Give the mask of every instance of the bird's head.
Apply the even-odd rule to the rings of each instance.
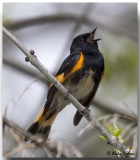
[[[95,50],[98,50],[98,46],[97,41],[102,40],[100,39],[95,39],[95,33],[97,28],[95,28],[92,32],[88,33],[82,34],[74,38],[72,43],[70,49],[71,54],[78,51],[79,52],[84,52],[85,54],[89,54],[97,51]]]

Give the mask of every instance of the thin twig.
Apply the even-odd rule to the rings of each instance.
[[[135,132],[133,138],[133,143],[132,147],[134,151],[135,153],[137,149],[137,142],[138,144],[137,138],[137,134],[138,132],[136,127]]]
[[[36,25],[44,24],[49,23],[58,22],[62,23],[63,22],[75,22],[75,21],[83,24],[87,26],[91,26],[95,25],[106,30],[107,30],[121,34],[127,35],[128,36],[136,41],[138,40],[137,32],[128,30],[124,27],[120,27],[120,25],[111,25],[107,23],[104,23],[98,19],[91,19],[86,17],[82,18],[80,16],[70,13],[72,14],[62,14],[50,15],[46,15],[38,17],[34,17],[22,20],[14,21],[11,22],[6,24],[5,27],[8,27],[6,28],[16,30],[18,29],[29,26]]]
[[[82,21],[79,21],[78,18],[74,25],[73,29],[71,30],[68,39],[67,37],[68,41],[66,41],[66,45],[65,43],[64,47],[62,51],[62,55],[64,55],[65,54],[70,43],[72,39],[73,36],[74,38],[75,33],[79,30],[82,25]],[[78,17],[81,19],[86,19],[87,16],[90,12],[92,8],[92,5],[88,3],[83,6],[85,7],[80,10],[82,10],[82,14]]]
[[[31,68],[24,65],[19,62],[13,62],[15,61],[9,58],[3,57],[3,63],[8,66],[9,66],[18,71],[28,75],[28,76],[35,77],[40,80],[44,82],[45,84],[48,83],[45,77],[39,72],[35,70],[34,70]]]
[[[133,123],[129,123],[123,130],[121,134],[122,139],[126,134],[130,132],[129,129],[132,130],[132,127],[136,124],[132,122]]]
[[[29,155],[30,155],[31,158],[32,156],[32,155],[29,150],[28,151],[26,147],[24,148],[23,146],[27,146],[24,144],[24,142],[21,137],[12,130],[11,129],[12,133],[12,137],[14,137],[14,138],[17,142],[19,147],[18,146],[17,149],[18,150],[18,148],[20,148],[22,149],[19,149],[19,150],[21,153],[21,157],[25,157],[23,155],[23,151],[24,151]],[[13,148],[12,150],[14,150]],[[35,145],[35,144],[34,143],[34,145]],[[22,148],[23,147],[23,150]],[[12,151],[11,150],[11,152],[12,152]]]
[[[117,124],[117,122],[120,117],[120,115],[115,113],[114,115],[113,113],[113,117],[109,120],[109,123],[111,123],[114,124],[112,123]]]
[[[131,130],[125,139],[125,143],[126,142],[134,135],[137,128],[135,127],[136,128],[131,128]]]
[[[19,149],[22,145],[23,144],[20,136],[19,136],[12,131],[12,134],[18,145],[18,147]],[[19,152],[21,153],[21,156],[19,157],[23,157],[23,152]]]
[[[100,96],[96,96],[94,99],[93,104],[96,105],[101,108],[106,109],[111,112],[120,114],[121,117],[127,119],[131,121],[133,121],[137,123],[137,117],[138,119],[136,112],[135,114],[131,114],[129,111],[124,105],[114,101],[114,100],[104,97],[104,98]],[[4,58],[3,62],[5,62],[3,63],[11,67],[12,67],[17,70],[24,73],[25,74],[27,74],[32,77],[37,77],[37,79],[38,79],[44,83],[48,87],[50,83],[47,80],[42,74],[37,71],[30,68],[26,68],[26,66],[21,64],[21,63],[16,62],[16,63],[9,59],[5,58]]]
[[[119,114],[124,115],[129,119],[135,122],[137,122],[137,116],[136,112],[135,115],[133,112],[133,114],[128,110],[130,109],[125,108],[127,107],[123,105],[123,102],[122,104],[114,101],[110,99],[107,99],[105,96],[105,98],[97,96],[93,99],[95,100],[92,102],[93,104],[105,109],[106,109],[114,113],[118,113]]]
[[[32,143],[33,144],[26,144],[19,147],[15,148],[10,151],[7,152],[3,155],[5,158],[10,157],[14,154],[21,151],[26,150],[30,148],[32,148],[36,146],[36,145]]]
[[[35,55],[30,54],[30,52],[20,41],[5,28],[3,26],[3,31],[4,35],[8,37],[27,57],[26,60],[28,59],[28,61],[42,73],[48,80],[49,81],[64,95],[64,97],[68,99],[77,109],[96,129],[105,137],[106,137],[110,144],[111,145],[116,148],[123,152],[124,154],[125,152],[127,156],[131,155],[133,152],[123,144],[115,137],[109,134],[105,128],[92,116],[92,118],[90,113],[86,114],[81,113],[84,111],[85,107],[82,106],[59,82],[49,73],[47,69],[43,66]]]
[[[5,117],[3,117],[3,123],[5,123],[5,125],[9,127],[14,133],[18,135],[23,139],[28,138],[29,140],[33,142],[36,147],[39,146],[45,151],[48,157],[53,157],[54,153],[56,155],[58,151],[58,147],[59,141],[58,143],[55,138],[55,141],[50,138],[49,138],[47,142],[43,141],[45,140],[41,138],[37,135],[35,135],[35,136],[26,131],[22,129],[14,123],[10,121]],[[61,153],[62,157],[67,157],[66,151],[69,152],[70,157],[83,157],[82,155],[77,149],[73,150],[74,149],[70,146],[72,145],[67,146],[63,144],[62,152]],[[9,152],[6,152],[5,155],[9,154]],[[11,154],[14,152],[10,153]]]

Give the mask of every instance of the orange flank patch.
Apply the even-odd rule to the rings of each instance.
[[[38,122],[40,123],[43,119],[43,116],[42,115],[44,111],[44,108],[43,108],[39,115],[36,119],[35,122],[39,121]]]
[[[63,83],[64,79],[65,81],[64,73],[61,74],[55,77],[60,83]],[[51,83],[50,86],[51,87],[54,85]]]
[[[64,73],[61,74],[55,77],[61,84],[64,80],[65,80]]]
[[[58,113],[56,113],[48,119],[45,123],[44,126],[51,126],[55,119]]]

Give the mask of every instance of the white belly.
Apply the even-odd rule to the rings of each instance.
[[[65,88],[78,100],[82,99],[88,95],[93,89],[95,84],[92,78],[92,77],[94,73],[95,72],[91,72],[91,74],[85,75],[85,77],[76,85],[69,81],[68,80],[66,84],[65,82]],[[64,107],[70,103],[58,90],[57,93],[55,95],[52,105],[52,107],[56,107],[57,105],[57,108],[59,111],[63,109]]]
[[[82,99],[88,95],[93,89],[95,84],[92,77],[95,73],[96,72],[94,72],[90,70],[91,71],[86,72],[88,73],[84,75],[86,76],[83,78],[82,79],[77,85],[73,85],[73,87],[71,82],[69,82],[67,83],[65,87],[66,87],[68,91],[70,91],[71,94],[78,100]]]

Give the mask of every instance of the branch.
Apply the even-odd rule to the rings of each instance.
[[[33,69],[22,64],[17,62],[16,63],[12,60],[9,58],[5,58],[4,56],[3,60],[3,64],[4,64],[13,68],[16,70],[25,74],[32,77],[36,77],[36,78],[41,80],[45,85],[46,83],[48,87],[49,85],[49,84],[47,80],[41,73],[36,70],[33,70]]]
[[[25,54],[26,58],[26,60],[30,61],[30,63],[40,71],[48,80],[50,82],[64,95],[64,97],[68,99],[77,109],[96,129],[108,140],[109,144],[118,149],[122,152],[126,154],[124,155],[129,155],[133,154],[132,150],[131,150],[124,145],[125,144],[120,143],[120,141],[115,137],[109,134],[105,128],[92,116],[92,118],[90,113],[86,114],[83,114],[83,112],[85,109],[70,93],[51,75],[48,71],[40,62],[36,56],[36,55],[31,54],[31,52],[14,36],[5,28],[3,26],[3,33]]]
[[[137,123],[138,119],[137,114],[132,112],[126,107],[124,105],[114,101],[106,97],[102,98],[104,97],[99,96],[95,96],[94,100],[91,102],[95,105],[104,109],[106,109],[111,112],[113,113],[117,113],[121,115],[121,117],[135,122]],[[41,73],[37,71],[25,66],[24,64],[24,66],[20,63],[16,62],[16,63],[10,59],[6,58],[4,58],[3,61],[3,63],[11,67],[12,67],[18,71],[23,72],[23,73],[28,75],[31,76],[36,77],[41,81],[48,87],[50,83],[47,80]]]
[[[41,24],[57,22],[77,22],[83,24],[87,26],[92,26],[92,27],[96,25],[96,26],[112,32],[117,32],[115,33],[123,34],[128,36],[136,41],[138,40],[137,32],[130,30],[129,30],[124,27],[119,26],[121,25],[113,25],[113,22],[111,25],[107,23],[104,23],[98,19],[92,19],[85,17],[81,17],[75,14],[55,14],[57,15],[52,15],[48,16],[44,15],[44,16],[30,18],[22,20],[15,21],[6,24],[5,27],[9,28],[7,29],[12,29],[16,30],[24,27],[29,26]]]
[[[132,111],[127,107],[125,107],[125,105],[117,103],[118,102],[113,101],[110,99],[105,98],[96,96],[94,99],[93,103],[92,101],[93,104],[105,109],[106,109],[114,113],[119,113],[117,114],[125,115],[126,118],[137,123],[138,119],[137,114],[133,111]]]
[[[88,3],[87,3],[82,10],[82,14],[78,17],[80,18],[76,20],[78,21],[75,21],[74,27],[69,34],[69,37],[67,38],[68,40],[64,46],[64,47],[62,51],[62,55],[64,55],[66,53],[68,52],[66,52],[69,45],[71,41],[72,38],[72,36],[73,38],[76,33],[81,27],[83,22],[82,23],[82,19],[86,19],[88,14],[89,14],[92,8],[92,5]],[[81,21],[78,20],[81,19]]]
[[[45,151],[47,153],[48,157],[53,157],[54,152],[57,155],[59,152],[59,158],[60,156],[65,157],[82,157],[82,155],[74,146],[70,144],[66,144],[62,143],[61,150],[61,154],[58,148],[61,143],[53,140],[54,139],[49,138],[47,142],[46,143],[43,139],[36,135],[32,135],[32,134],[22,129],[18,126],[12,122],[11,122],[5,117],[3,117],[3,121],[4,125],[8,126],[12,131],[23,139],[27,138],[34,142],[32,145],[27,144],[23,145],[22,146],[9,151],[4,154],[4,157],[8,157],[22,150],[26,150],[25,149],[34,147],[38,146],[42,147]],[[53,154],[50,153],[52,152]]]

